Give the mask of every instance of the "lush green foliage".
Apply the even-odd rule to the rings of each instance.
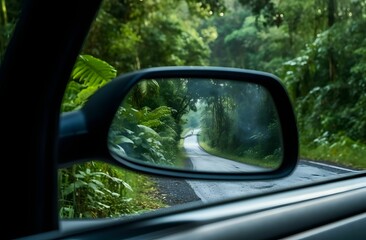
[[[258,162],[265,161],[269,158],[275,158],[274,155],[278,157],[281,152],[281,148],[278,121],[271,98],[264,90],[256,85],[247,84],[232,82],[215,81],[211,80],[211,84],[205,84],[205,92],[210,93],[209,96],[204,97],[201,102],[202,106],[202,129],[200,139],[211,148],[226,154],[230,153],[233,156],[241,156],[247,158],[257,159]]]
[[[89,55],[79,55],[73,70],[71,77],[72,78],[68,85],[66,93],[65,93],[62,107],[62,111],[65,112],[77,109],[84,105],[84,104],[93,93],[116,76],[116,69],[110,65],[106,62]]]
[[[214,18],[204,23],[205,27],[214,24],[217,30],[218,38],[209,44],[212,51],[211,62],[216,65],[230,66],[268,71],[276,74],[283,80],[291,96],[297,116],[301,140],[301,155],[308,158],[331,161],[359,167],[366,167],[365,157],[357,153],[365,147],[365,96],[364,92],[366,67],[365,60],[365,32],[366,2],[362,0],[350,1],[331,0],[277,1],[262,1],[240,0],[241,6],[235,3],[228,8],[225,18]]]
[[[59,172],[60,218],[94,218],[117,217],[127,214],[135,214],[139,212],[144,212],[153,209],[165,207],[164,203],[153,196],[156,192],[154,184],[145,176],[139,175],[137,178],[136,174],[128,171],[122,171],[118,168],[113,167],[109,165],[98,162],[91,162],[86,164],[76,165],[69,169],[61,169]],[[129,185],[126,181],[130,182]]]
[[[141,81],[133,88],[122,104],[113,122],[110,133],[110,141],[114,149],[123,155],[151,163],[162,165],[174,166],[185,164],[181,157],[184,157],[179,147],[183,128],[184,121],[183,116],[190,110],[196,110],[195,103],[197,99],[196,91],[190,91],[191,84],[188,80],[178,79],[159,79],[151,81]]]
[[[177,133],[174,129],[175,125],[176,125],[171,115],[171,109],[165,105],[152,110],[146,106],[139,110],[132,108],[129,104],[124,104],[120,109],[115,118],[112,125],[109,137],[112,144],[119,146],[118,150],[125,156],[160,165],[172,165],[178,151]]]
[[[333,18],[327,17],[328,25],[320,32],[298,53],[296,58],[284,63],[280,73],[288,88],[294,101],[300,129],[302,145],[304,150],[301,154],[306,155],[308,151],[314,153],[313,149],[318,149],[327,146],[329,150],[315,158],[335,160],[344,164],[359,167],[365,167],[364,158],[356,153],[363,148],[366,142],[365,127],[365,96],[364,92],[365,80],[365,30],[365,1],[332,1],[339,7],[334,10],[337,14]],[[344,153],[355,148],[353,156]],[[358,147],[348,148],[346,142],[352,145]],[[352,163],[356,156],[358,163]],[[326,141],[317,141],[321,138]]]
[[[126,214],[133,214],[142,211],[147,211],[151,209],[160,208],[166,206],[159,200],[155,198],[156,190],[153,183],[145,176],[140,175],[103,163],[94,161],[89,163],[80,165],[75,165],[69,168],[59,170],[59,187],[60,217],[65,218],[88,218],[117,217]],[[106,62],[89,55],[80,55],[74,67],[63,103],[63,111],[70,111],[80,108],[96,90],[108,82],[116,76],[116,69]],[[141,113],[140,118],[144,124],[148,124],[147,117]],[[154,120],[155,115],[150,119]]]
[[[84,48],[85,52],[108,62],[114,66],[121,73],[153,66],[178,65],[201,65],[208,64],[209,49],[205,41],[210,37],[208,33],[204,36],[197,31],[196,27],[200,19],[215,15],[215,13],[224,11],[223,1],[213,1],[207,0],[203,1],[191,0],[182,1],[168,0],[163,1],[153,0],[138,1],[132,0],[105,0],[90,33],[90,36]]]

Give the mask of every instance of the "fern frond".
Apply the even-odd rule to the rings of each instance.
[[[151,80],[147,81],[143,81],[139,82],[137,86],[136,87],[137,90],[142,97],[146,97],[148,95],[154,95],[158,94],[160,87],[157,81],[155,80]]]
[[[115,77],[116,77],[117,71],[114,67],[110,65],[106,62],[90,55],[79,55],[73,70],[71,76],[74,80],[79,79],[80,81],[88,86],[96,86],[100,87]]]
[[[171,116],[172,111],[170,107],[165,106],[161,106],[157,108],[156,108],[147,114],[146,117],[149,119],[160,119],[164,117]]]
[[[154,136],[157,140],[160,137],[158,133],[151,128],[143,125],[138,125],[136,126],[140,129],[144,136],[144,134],[146,134],[150,136]]]

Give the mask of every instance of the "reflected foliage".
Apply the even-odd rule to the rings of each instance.
[[[270,96],[264,89],[257,85],[234,81],[207,79],[158,79],[156,80],[143,80],[137,84],[123,102],[112,124],[109,135],[110,149],[116,154],[126,158],[160,166],[171,166],[182,168],[189,164],[183,162],[189,159],[180,159],[185,153],[180,147],[182,138],[184,139],[186,133],[200,130],[201,140],[211,148],[224,153],[230,153],[239,157],[245,157],[262,161],[273,160],[278,165],[282,157],[281,133],[274,105]],[[141,86],[152,87],[146,89],[146,95],[135,93],[141,91]],[[136,95],[140,97],[137,104]],[[160,87],[156,91],[156,83]]]
[[[267,159],[272,158],[277,161],[281,160],[282,149],[278,119],[276,113],[271,97],[264,89],[257,85],[243,84],[232,82],[223,85],[220,81],[212,81],[210,95],[203,99],[202,135],[201,139],[211,147],[225,153],[230,153],[231,155],[244,156],[262,161],[267,157]]]
[[[182,116],[193,108],[192,96],[187,90],[185,81],[173,81],[169,80],[163,81],[151,80],[153,81],[141,81],[134,87],[124,101],[114,119],[110,132],[110,138],[113,150],[123,148],[121,155],[159,165],[177,165],[180,157],[179,143],[181,139],[182,127]],[[141,92],[142,88],[145,91]]]

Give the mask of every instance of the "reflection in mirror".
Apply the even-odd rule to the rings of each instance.
[[[130,161],[164,167],[196,171],[215,172],[260,172],[273,170],[279,167],[283,157],[281,132],[275,106],[270,95],[264,87],[252,83],[218,79],[185,79],[178,78],[174,79],[142,80],[130,92],[121,104],[111,126],[109,134],[109,149],[116,155]]]

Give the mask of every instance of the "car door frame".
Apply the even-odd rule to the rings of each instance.
[[[12,174],[2,174],[2,179],[7,197],[3,198],[3,203],[9,211],[6,215],[7,226],[16,226],[16,229],[5,229],[1,232],[5,238],[15,238],[59,229],[57,175],[58,151],[57,147],[60,112],[60,108],[64,94],[73,66],[99,8],[101,0],[84,1],[80,0],[67,1],[25,0],[12,36],[0,65],[0,98],[2,114],[0,121],[1,140],[0,150],[3,157],[3,167]]]

